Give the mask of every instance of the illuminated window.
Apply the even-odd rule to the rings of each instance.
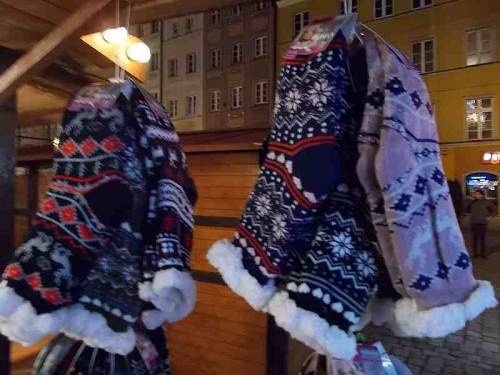
[[[469,140],[488,139],[493,137],[492,119],[493,111],[493,105],[491,96],[484,98],[474,98],[466,100],[466,117],[467,137]]]
[[[484,28],[480,29],[474,30],[466,32],[466,61],[467,65],[474,65],[483,63],[487,63],[493,61],[493,53],[492,32],[492,28]]]

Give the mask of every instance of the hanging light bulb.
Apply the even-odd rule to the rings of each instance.
[[[485,161],[490,161],[492,158],[492,154],[490,152],[486,152],[485,154],[484,152],[483,159]]]
[[[128,33],[127,29],[124,27],[117,27],[119,28],[108,29],[101,33],[104,40],[105,41],[110,44],[121,44],[125,43],[127,39]]]
[[[148,63],[151,57],[151,53],[149,47],[144,43],[143,42],[139,42],[134,44],[129,47],[128,48],[126,52],[128,58],[133,61],[141,63]]]

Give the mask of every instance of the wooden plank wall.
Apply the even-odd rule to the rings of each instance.
[[[231,238],[236,224],[259,172],[257,151],[239,151],[231,152],[188,154],[189,167],[197,185],[199,197],[195,212],[197,224],[195,228],[192,261],[193,272],[197,281],[198,301],[194,313],[186,319],[166,327],[173,370],[175,375],[226,375],[230,374],[247,375],[263,375],[267,373],[268,321],[266,315],[255,311],[245,302],[225,286],[214,268],[209,265],[205,258],[207,250],[216,240],[223,238]],[[17,243],[21,243],[27,229],[27,199],[19,196],[15,231]],[[39,201],[44,196],[52,175],[52,169],[39,169],[37,178]],[[19,176],[16,195],[26,195],[28,190],[26,176]],[[12,358],[25,358],[24,353],[14,347]]]
[[[198,302],[194,313],[190,317],[167,328],[173,369],[176,375],[190,375],[194,374],[219,375],[233,374],[244,375],[266,375],[267,361],[266,357],[267,323],[266,316],[253,310],[246,302],[235,294],[219,280],[215,269],[210,266],[206,260],[207,249],[218,239],[232,238],[235,226],[258,174],[258,160],[256,151],[246,152],[238,152],[188,154],[189,170],[196,182],[199,196],[195,210],[196,220],[192,258],[192,266],[195,276],[200,273],[204,274],[203,282],[197,282],[198,292]],[[214,279],[215,283],[205,280]]]

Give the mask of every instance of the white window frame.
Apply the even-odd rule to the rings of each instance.
[[[179,36],[179,26],[177,22],[173,22],[175,23],[172,23],[172,36],[175,37]]]
[[[194,19],[192,17],[188,17],[187,19],[186,17],[185,25],[186,29],[186,33],[189,33],[193,31],[194,27]]]
[[[495,135],[494,126],[494,96],[479,96],[477,97],[470,97],[466,98],[465,103],[465,132],[467,140],[482,140],[493,139]],[[471,138],[469,133],[470,133],[469,127],[468,120],[469,115],[475,115],[477,118],[477,138]],[[490,125],[490,129],[484,129],[485,121],[480,118],[486,114],[484,113],[491,113]],[[468,107],[468,101],[475,100],[480,102],[475,110],[471,110]],[[483,100],[490,100],[490,106],[483,108],[482,103]],[[484,137],[482,133],[486,131],[491,131],[490,137]]]
[[[210,94],[210,111],[213,112],[217,112],[221,110],[221,90],[217,89],[216,90],[212,90]]]
[[[232,88],[231,93],[231,107],[234,109],[242,108],[243,106],[243,86],[237,86]]]
[[[232,16],[236,17],[240,17],[242,13],[242,7],[241,5],[237,5],[232,7]]]
[[[185,109],[186,116],[195,116],[196,114],[197,97],[194,95],[190,95],[192,96],[186,96],[186,111]]]
[[[265,35],[264,36],[256,37],[254,40],[254,55],[256,58],[266,56],[268,53],[268,37],[269,36]]]
[[[268,8],[268,3],[265,1],[258,1],[255,5],[255,10],[257,11],[261,11]]]
[[[293,37],[296,37],[303,29],[305,27],[309,24],[310,18],[310,12],[308,11],[304,11],[297,13],[294,15],[293,24]]]
[[[160,32],[161,28],[160,24],[160,20],[153,20],[155,21],[151,21],[150,26],[151,30],[151,34],[156,34]]]
[[[220,25],[221,23],[221,10],[219,9],[215,9],[211,11],[211,21],[213,25]]]
[[[467,66],[472,66],[490,62],[493,62],[495,58],[495,37],[494,28],[490,26],[482,27],[469,30],[466,31],[464,45],[465,43],[465,62]],[[483,31],[488,31],[489,35],[489,42],[490,46],[489,50],[483,50],[483,45],[481,37]],[[469,35],[475,35],[475,51],[469,51]],[[474,56],[478,61],[475,63],[469,63],[469,58]],[[488,54],[487,59],[482,59],[482,55]]]
[[[255,88],[255,104],[267,104],[268,102],[268,82],[264,80],[256,83]]]
[[[177,77],[178,75],[178,58],[168,59],[167,66],[168,70],[167,73],[169,78]]]
[[[232,56],[232,63],[235,64],[239,64],[243,62],[244,57],[243,52],[244,54],[243,48],[243,44],[242,42],[238,42],[234,44],[233,43]]]
[[[168,102],[168,107],[170,114],[173,118],[178,117],[178,99],[170,99]]]
[[[433,5],[433,0],[411,0],[412,4],[412,9],[419,9],[428,7]],[[415,1],[417,1],[420,3],[417,5],[415,5]],[[425,4],[426,1],[430,1],[430,4]]]
[[[420,66],[420,70],[422,74],[432,72],[436,70],[436,46],[434,37],[422,40],[416,41],[411,43],[411,49],[412,61],[417,68],[419,68],[419,66],[415,64],[414,46],[419,45],[420,47],[420,60],[419,64]],[[428,42],[432,42],[432,69],[427,69],[427,65],[428,61],[426,59],[426,52],[425,47]]]
[[[358,11],[358,0],[352,0],[352,13],[357,13]],[[341,0],[340,3],[340,14],[345,14],[344,1]]]
[[[191,52],[191,53],[186,54],[186,74],[188,74],[195,73],[197,70],[197,57],[195,52]]]
[[[160,57],[159,52],[155,51],[151,53],[151,72],[155,72],[159,70],[160,68]]]
[[[373,11],[374,19],[378,19],[390,16],[394,14],[394,5],[395,1],[393,0],[374,0],[373,5]],[[377,9],[376,5],[377,1],[381,1],[381,8],[382,12],[380,16],[377,16]],[[391,11],[389,14],[388,11],[389,5],[391,9]]]
[[[144,25],[142,24],[138,24],[137,27],[137,37],[139,37],[139,38],[144,36]]]
[[[222,53],[221,49],[212,49],[210,52],[210,65],[211,69],[221,69],[222,67]]]

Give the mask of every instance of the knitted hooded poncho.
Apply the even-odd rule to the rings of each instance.
[[[195,302],[195,286],[190,274],[189,260],[193,225],[192,207],[196,198],[195,187],[187,172],[186,160],[171,122],[165,111],[131,81],[104,87],[93,86],[82,89],[69,105],[63,119],[59,144],[54,154],[54,175],[47,194],[33,220],[29,238],[17,251],[5,270],[0,288],[0,332],[13,340],[30,345],[48,333],[63,332],[68,336],[80,339],[90,346],[124,355],[130,353],[136,345],[135,325],[140,324],[149,329],[160,327],[163,322],[180,320],[191,312]]]
[[[420,74],[404,55],[369,33],[364,42],[367,56],[369,81],[363,120],[359,135],[359,160],[357,166],[358,176],[366,192],[379,244],[394,287],[404,297],[395,303],[374,299],[372,306],[377,312],[371,317],[380,323],[387,322],[399,335],[419,337],[442,337],[465,327],[465,322],[474,319],[487,308],[495,307],[497,303],[492,285],[487,281],[476,281],[473,275],[471,263],[456,216],[441,161],[437,129],[432,108],[425,84]]]

